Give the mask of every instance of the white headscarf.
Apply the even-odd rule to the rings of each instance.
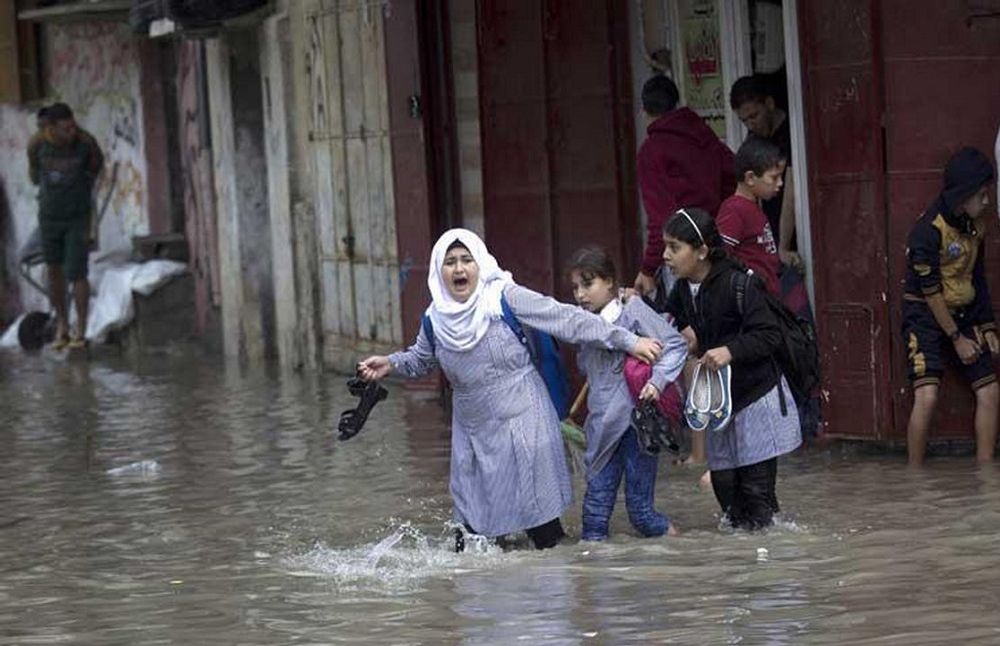
[[[459,227],[443,233],[434,246],[431,255],[428,278],[428,285],[432,298],[432,304],[428,309],[437,343],[453,351],[465,351],[475,346],[485,334],[491,321],[502,317],[501,298],[503,287],[514,282],[510,273],[502,270],[481,239],[473,232]],[[462,244],[470,253],[478,265],[479,275],[476,288],[465,302],[456,301],[451,295],[443,281],[442,270],[448,249],[456,241]]]

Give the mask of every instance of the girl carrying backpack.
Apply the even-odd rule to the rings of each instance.
[[[794,450],[802,443],[798,417],[794,405],[783,406],[779,388],[784,390],[784,401],[793,402],[792,394],[773,357],[781,339],[777,321],[765,302],[764,288],[758,279],[743,280],[738,274],[746,275],[742,266],[726,254],[713,219],[704,211],[695,208],[678,210],[664,226],[664,262],[678,279],[664,305],[692,346],[692,351],[704,366],[715,370],[731,365],[732,420],[726,427],[706,432],[706,451],[714,494],[733,527],[755,530],[770,525],[778,508],[775,490],[778,457]],[[743,283],[742,304],[738,299],[736,281]]]

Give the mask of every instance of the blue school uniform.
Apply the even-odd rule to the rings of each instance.
[[[586,462],[587,491],[584,498],[582,539],[598,541],[607,537],[609,523],[621,478],[625,476],[626,502],[631,522],[641,534],[648,536],[663,535],[670,522],[652,507],[658,459],[640,451],[630,418],[635,402],[627,386],[623,371],[625,357],[622,352],[586,345],[579,349],[578,366],[587,378],[589,386],[588,403],[589,414],[584,427],[587,440]],[[653,367],[650,381],[661,392],[681,374],[687,355],[687,343],[673,326],[638,298],[631,298],[614,321],[616,326],[637,334],[658,339],[664,344],[663,354]]]
[[[437,342],[433,347],[421,329],[413,346],[389,356],[393,369],[409,377],[423,376],[439,365],[453,388],[452,443],[449,487],[454,503],[454,519],[491,538],[535,527],[559,517],[571,503],[572,491],[559,420],[544,383],[533,364],[529,353],[502,318],[491,320],[484,336],[469,350],[454,351]],[[621,352],[632,350],[639,338],[627,329],[607,324],[599,317],[511,283],[503,288],[503,296],[522,325],[546,332],[563,341],[575,344],[592,344]]]

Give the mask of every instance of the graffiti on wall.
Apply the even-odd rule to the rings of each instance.
[[[53,94],[73,108],[81,125],[93,134],[106,153],[106,171],[116,163],[119,167],[108,210],[100,224],[98,241],[102,250],[131,248],[131,237],[148,233],[148,217],[144,195],[146,178],[142,130],[140,57],[137,45],[125,26],[105,23],[86,23],[60,26],[52,29],[47,45],[50,64],[48,72]],[[98,193],[109,189],[110,172],[106,172]]]

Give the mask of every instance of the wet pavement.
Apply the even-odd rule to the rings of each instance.
[[[476,545],[460,556],[449,551],[448,429],[434,394],[394,386],[358,438],[338,443],[333,428],[340,411],[352,404],[340,377],[287,376],[228,367],[190,351],[130,361],[67,361],[51,356],[0,353],[0,645],[13,644],[616,644],[893,644],[1000,643],[997,584],[1000,561],[1000,476],[994,468],[976,469],[968,458],[936,458],[921,472],[908,470],[901,455],[862,455],[839,449],[783,459],[778,480],[784,516],[776,528],[758,536],[720,531],[714,498],[698,486],[699,469],[661,465],[656,500],[685,534],[677,539],[641,539],[631,534],[623,508],[616,509],[613,540],[603,544],[579,543],[579,501],[564,519],[571,539],[553,551],[507,551]]]

